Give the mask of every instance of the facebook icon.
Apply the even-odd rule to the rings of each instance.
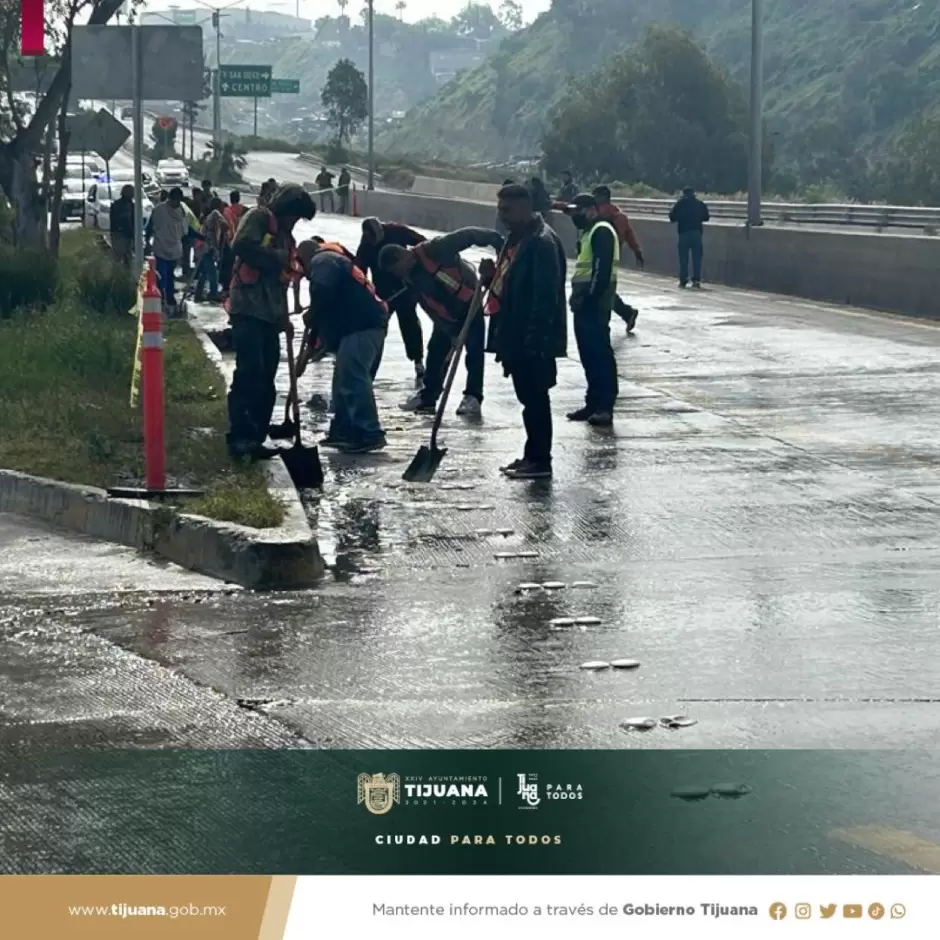
[[[776,902],[771,905],[769,910],[771,918],[778,921],[783,920],[787,914],[787,909],[785,905],[779,902]]]

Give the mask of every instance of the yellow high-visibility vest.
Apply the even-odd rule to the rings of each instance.
[[[619,238],[615,229],[608,221],[598,218],[592,227],[582,235],[578,244],[578,253],[572,278],[572,285],[586,285],[591,282],[594,257],[591,243],[594,232],[601,228],[608,228],[613,238],[614,252],[610,278],[612,288],[616,290],[617,280],[617,271],[620,259],[620,249]]]

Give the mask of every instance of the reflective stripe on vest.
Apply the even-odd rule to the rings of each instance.
[[[437,264],[429,257],[423,244],[419,244],[413,250],[425,271],[433,277],[437,283],[441,285],[449,295],[462,304],[469,305],[474,295],[474,290],[466,285],[463,280],[463,275],[459,265],[455,267],[446,267]],[[422,294],[422,304],[431,307],[433,312],[451,322],[455,319],[451,310],[430,295]]]
[[[237,257],[233,268],[233,280],[243,285],[255,285],[259,280],[262,274],[259,270]],[[289,269],[280,274],[279,279],[282,284],[287,285],[299,280],[301,274],[295,256],[295,251],[292,243],[289,249],[290,254]],[[278,233],[278,226],[276,218],[270,210],[264,209],[268,217],[268,226],[269,230],[262,240],[262,247],[270,247]]]
[[[486,305],[486,314],[491,315],[500,312],[502,293],[506,278],[513,259],[518,249],[518,245],[504,251],[501,258],[498,262],[495,274],[490,286],[489,294]]]
[[[572,285],[579,284],[589,284],[592,276],[594,256],[591,242],[594,232],[601,228],[606,228],[611,232],[614,241],[613,262],[611,269],[610,281],[612,286],[616,288],[617,280],[617,273],[620,257],[620,242],[616,230],[610,222],[602,219],[597,219],[592,227],[582,235],[578,245],[578,253],[572,278]]]
[[[374,301],[382,307],[384,312],[388,317],[388,307],[385,301],[379,298],[372,283],[359,266],[355,263],[354,258],[346,248],[338,243],[329,243],[323,242],[318,247],[318,251],[325,251],[339,254],[351,263],[351,273],[354,279],[368,291]]]

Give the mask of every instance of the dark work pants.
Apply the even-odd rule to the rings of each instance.
[[[703,243],[702,233],[697,231],[679,233],[678,240],[679,268],[679,281],[683,284],[688,283],[689,269],[689,257],[691,254],[692,264],[692,282],[700,282],[702,275]]]
[[[229,447],[242,448],[263,444],[267,436],[276,399],[275,380],[280,360],[279,324],[244,315],[231,316],[233,346],[235,350],[235,372],[228,396],[229,432]]]
[[[594,306],[586,308],[574,314],[574,332],[587,383],[585,406],[595,412],[611,412],[619,390],[618,385],[616,361],[611,347],[609,326],[611,311],[609,306],[605,305],[600,308]]]
[[[169,259],[163,259],[156,256],[155,265],[159,288],[161,292],[165,307],[173,307],[175,304],[175,273],[176,261]]]
[[[622,299],[619,295],[614,295],[612,306],[612,311],[625,322],[629,321],[633,308],[624,301]]]
[[[539,374],[541,370],[531,367],[521,366],[510,373],[517,399],[523,407],[522,417],[527,436],[523,456],[525,460],[542,465],[551,463],[553,431],[549,386],[545,376]],[[555,365],[553,361],[550,368],[554,371]]]
[[[235,257],[230,244],[227,241],[223,246],[221,253],[221,259],[219,279],[221,289],[227,292],[231,279]]]
[[[352,333],[342,338],[337,349],[333,375],[332,396],[334,415],[329,432],[330,438],[358,443],[372,443],[385,437],[379,420],[373,386],[374,379],[380,365],[385,341],[385,330],[373,329]]]
[[[397,316],[399,327],[409,361],[416,363],[422,362],[424,358],[424,345],[423,334],[414,299],[406,295],[392,303],[391,309]]]
[[[435,325],[428,344],[426,368],[422,398],[428,405],[436,402],[441,393],[445,379],[448,354],[453,345],[452,339],[444,329]],[[483,401],[485,326],[483,316],[477,314],[468,334],[465,355],[465,363],[467,371],[467,382],[463,393]]]

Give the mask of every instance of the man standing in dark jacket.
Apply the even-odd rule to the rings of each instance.
[[[574,316],[575,335],[587,383],[585,405],[566,416],[573,421],[588,421],[591,425],[606,427],[612,424],[613,407],[618,391],[616,363],[610,341],[609,325],[613,301],[617,291],[617,271],[620,253],[618,236],[611,223],[599,215],[595,199],[591,194],[579,194],[570,208],[571,218],[579,233],[578,253],[573,276],[570,303]]]
[[[129,267],[133,257],[135,242],[135,213],[134,196],[135,192],[133,185],[126,185],[121,188],[120,198],[111,204],[109,228],[113,255],[118,262],[125,266]],[[136,230],[136,236],[139,240],[142,236],[142,231]]]
[[[326,349],[336,353],[332,387],[333,417],[328,434],[321,444],[348,453],[365,453],[380,450],[386,446],[386,435],[380,424],[373,388],[374,379],[382,359],[388,314],[386,305],[376,294],[375,288],[340,244],[305,241],[298,248],[298,255],[310,282],[310,317]]]
[[[557,382],[556,359],[566,355],[565,255],[563,246],[555,233],[533,209],[531,195],[524,186],[508,185],[499,192],[498,213],[509,234],[498,263],[484,261],[480,267],[481,277],[491,287],[486,309],[491,318],[489,348],[512,381],[517,398],[522,406],[526,440],[523,457],[501,468],[503,473],[513,479],[544,479],[552,476],[552,417],[549,391]]]
[[[689,264],[689,256],[692,256],[692,287],[701,288],[703,250],[703,224],[711,219],[707,205],[697,198],[693,188],[685,187],[683,194],[670,211],[669,220],[677,225],[679,263],[679,288],[686,288],[688,284]]]
[[[420,388],[425,377],[423,336],[414,296],[402,282],[392,274],[383,270],[378,262],[379,253],[385,245],[412,247],[426,241],[425,236],[402,224],[392,222],[384,223],[376,218],[366,218],[362,224],[362,239],[356,254],[356,263],[367,274],[371,274],[378,296],[388,302],[390,312],[396,314],[407,357],[414,364],[416,385]]]
[[[468,314],[477,281],[474,267],[461,259],[459,253],[472,247],[490,247],[500,250],[504,239],[493,230],[468,227],[425,241],[411,249],[389,244],[380,250],[379,266],[410,287],[435,326],[428,344],[427,364],[423,388],[402,405],[404,410],[433,413],[442,390],[450,352]],[[456,411],[461,417],[480,417],[483,397],[485,329],[482,315],[478,314],[470,326],[466,341],[467,382],[462,400]]]
[[[274,456],[279,451],[264,447],[276,398],[275,380],[280,358],[280,333],[285,331],[287,342],[292,342],[293,330],[287,307],[287,289],[296,280],[295,247],[292,231],[297,221],[314,217],[316,210],[311,196],[298,184],[285,184],[276,191],[268,206],[255,208],[244,215],[232,246],[235,257],[231,287],[229,309],[236,360],[234,376],[228,397],[229,424],[228,446],[231,456],[258,459]]]

